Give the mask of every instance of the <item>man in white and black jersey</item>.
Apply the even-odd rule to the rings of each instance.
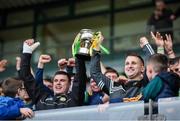
[[[139,55],[135,54],[129,54],[126,58],[125,62],[125,66],[124,70],[127,77],[128,77],[128,81],[125,85],[125,90],[122,86],[121,83],[113,81],[101,73],[100,64],[100,45],[103,39],[102,39],[103,37],[102,36],[99,40],[99,41],[95,47],[93,49],[93,55],[91,59],[91,66],[90,70],[91,76],[96,82],[99,87],[106,93],[109,95],[110,95],[110,103],[113,102],[128,102],[132,100],[135,101],[137,101],[141,99],[141,94],[140,96],[141,89],[144,87],[142,86],[143,80],[144,66],[144,62],[142,58]],[[117,96],[112,96],[115,94]],[[119,94],[116,94],[117,93]]]

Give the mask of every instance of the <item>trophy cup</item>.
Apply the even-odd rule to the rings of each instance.
[[[94,40],[92,40],[94,32],[90,29],[82,29],[80,32],[80,47],[77,54],[75,56],[84,60],[90,60],[90,48],[93,42],[92,41]]]

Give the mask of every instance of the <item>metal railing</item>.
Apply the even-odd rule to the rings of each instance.
[[[31,120],[76,120],[80,121],[85,120],[101,120],[105,121],[116,120],[150,120],[148,119],[155,120],[162,120],[160,121],[167,120],[165,121],[174,120],[180,120],[180,114],[179,116],[180,108],[180,97],[175,97],[171,98],[164,98],[159,100],[157,104],[158,104],[158,106],[156,105],[158,108],[159,113],[158,114],[154,114],[150,111],[149,114],[145,115],[144,114],[145,107],[149,107],[151,111],[154,107],[155,106],[151,104],[153,103],[146,104],[142,101],[130,103],[122,103],[110,104],[107,109],[103,112],[99,112],[98,109],[99,106],[95,105],[96,106],[86,106],[69,108],[59,109],[55,109],[40,111],[35,111],[35,117]],[[30,120],[32,119],[27,119]]]

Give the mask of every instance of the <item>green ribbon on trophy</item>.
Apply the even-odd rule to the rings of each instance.
[[[80,41],[81,34],[79,33],[76,37],[73,43],[72,48],[72,54],[74,58],[77,53],[78,53],[81,46],[81,39]],[[99,32],[95,32],[93,35],[92,46],[90,48],[90,56],[92,56],[92,51],[93,47],[97,45],[98,42],[101,35],[101,32],[97,31]],[[110,53],[108,49],[101,45],[100,46],[100,47],[103,53],[107,54],[111,54]]]
[[[72,45],[72,54],[74,58],[77,53],[78,53],[80,46],[80,34],[78,34],[75,38],[75,39]]]

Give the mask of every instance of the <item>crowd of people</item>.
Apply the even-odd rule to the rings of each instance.
[[[85,60],[79,57],[77,57],[66,59],[63,58],[57,61],[57,65],[59,68],[53,75],[45,76],[44,72],[44,68],[46,64],[51,62],[51,56],[46,54],[40,55],[35,74],[32,70],[31,65],[31,57],[34,52],[40,43],[32,39],[28,39],[24,41],[21,56],[16,58],[16,69],[18,73],[18,77],[8,77],[0,82],[0,119],[20,119],[31,118],[35,115],[33,111],[53,109],[90,105],[97,105],[101,104],[106,106],[110,103],[121,103],[134,102],[144,100],[144,102],[148,102],[149,100],[158,101],[159,98],[163,98],[179,96],[180,78],[180,57],[175,55],[171,33],[167,33],[163,38],[160,32],[151,32],[151,36],[157,47],[157,52],[154,51],[145,35],[139,39],[139,44],[146,57],[144,60],[138,53],[128,53],[124,62],[124,71],[125,75],[120,74],[114,69],[103,64],[101,60],[101,51],[100,47],[104,39],[101,32],[95,46],[93,46],[93,50],[90,62],[90,68],[88,68],[90,72],[90,76],[87,77]],[[6,69],[7,60],[0,60],[0,73]],[[73,68],[76,70],[74,74]],[[76,36],[76,38],[80,36]]]

